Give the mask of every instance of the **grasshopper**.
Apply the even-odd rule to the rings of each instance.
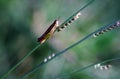
[[[61,26],[59,26],[59,21],[56,19],[45,32],[42,36],[38,38],[38,42],[40,42],[40,44],[44,43],[45,41],[53,35],[56,30],[59,32],[60,31],[64,28],[69,25],[74,21],[78,19],[81,14],[82,13],[79,13],[77,14],[71,19],[63,25]]]
[[[53,35],[56,29],[59,25],[58,24],[58,20],[56,19],[45,32],[42,36],[38,38],[38,42],[40,42],[40,44],[44,43],[47,39]]]
[[[95,0],[90,0],[88,3],[81,8],[75,13],[71,16],[63,23],[61,25],[57,24],[59,23],[57,18],[56,20],[55,20],[45,32],[42,36],[38,38],[38,42],[40,42],[42,44],[43,43],[54,34],[55,31],[59,31],[58,32],[62,30],[64,28],[72,23],[76,20],[78,19],[81,14],[80,11],[81,11],[93,2]]]

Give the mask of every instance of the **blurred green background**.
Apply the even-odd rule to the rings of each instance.
[[[70,16],[78,10],[90,0],[0,0],[0,76],[1,76],[8,70],[12,67],[26,54],[30,51],[38,44],[37,40],[49,26],[53,21],[59,17],[60,17],[60,24],[63,22]],[[111,64],[113,67],[107,70],[94,69],[94,67],[92,67],[81,72],[77,72],[70,75],[65,76],[63,75],[68,74],[71,72],[75,70],[89,65],[93,63],[102,61],[108,59],[118,57],[120,57],[120,28],[119,28],[112,31],[106,33],[96,38],[90,38],[61,55],[40,68],[40,69],[28,76],[26,79],[119,79],[120,77],[120,60],[106,63],[107,64]],[[62,50],[71,45],[77,41],[101,27],[110,23],[116,20],[120,19],[120,0],[95,0],[94,2],[82,11],[81,10],[82,15],[79,19],[72,24],[61,32],[56,32],[55,34],[30,56],[15,70],[5,79],[16,79],[20,77],[25,73],[34,67],[42,61],[47,57],[53,53],[56,53]]]

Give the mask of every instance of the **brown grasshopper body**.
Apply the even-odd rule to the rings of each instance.
[[[49,37],[51,37],[57,28],[58,26],[58,20],[55,20],[45,32],[42,36],[38,38],[38,42],[42,43],[41,44],[45,42]]]

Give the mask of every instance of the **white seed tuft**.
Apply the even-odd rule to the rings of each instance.
[[[45,57],[44,62],[47,62],[47,58],[46,59]]]
[[[56,55],[53,53],[52,56],[53,57]]]
[[[94,33],[93,36],[93,37],[97,37]]]
[[[51,59],[51,56],[49,56],[48,59]]]
[[[120,22],[118,20],[117,25],[118,26],[120,26]]]

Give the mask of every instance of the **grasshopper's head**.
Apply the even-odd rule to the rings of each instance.
[[[54,22],[55,26],[58,27],[59,25],[59,20],[57,18]]]

